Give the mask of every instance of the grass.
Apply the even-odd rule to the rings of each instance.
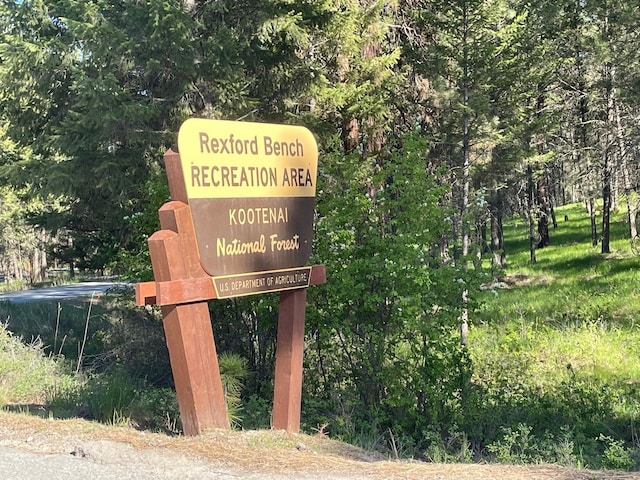
[[[155,314],[133,307],[132,300],[124,295],[105,295],[98,299],[32,302],[26,303],[0,302],[0,317],[4,322],[2,332],[8,341],[0,342],[0,405],[10,405],[12,409],[21,404],[41,404],[40,412],[56,418],[84,417],[109,424],[129,424],[148,429],[175,432],[180,430],[177,402],[169,383],[171,375],[161,325]],[[24,384],[32,386],[32,390],[25,390]]]
[[[6,324],[0,324],[0,404],[28,405],[33,404],[43,404],[47,402],[58,392],[66,391],[74,387],[74,377],[68,371],[68,367],[62,360],[46,355],[41,342],[37,340],[26,344],[7,329]]]
[[[640,309],[640,290],[636,287],[640,281],[640,258],[631,253],[626,227],[621,214],[615,214],[612,226],[611,254],[600,254],[600,247],[591,246],[589,219],[579,206],[574,205],[557,209],[559,219],[566,213],[571,220],[567,222],[560,221],[557,229],[551,232],[551,246],[537,251],[537,263],[531,264],[529,260],[528,239],[526,230],[519,221],[505,225],[505,238],[509,277],[518,279],[517,288],[501,290],[498,299],[488,298],[487,311],[482,314],[481,321],[488,322],[504,320],[509,321],[524,314],[528,320],[538,324],[551,324],[557,326],[568,323],[601,319],[616,325],[632,326],[636,323]]]
[[[89,300],[76,300],[60,302],[51,301],[20,303],[0,301],[0,320],[6,323],[7,327],[21,337],[26,342],[41,341],[44,352],[48,354],[63,356],[68,359],[77,359],[83,346],[84,328],[88,325],[87,335],[94,337],[108,326],[104,316],[105,310],[101,303],[91,304]],[[90,342],[88,351],[83,352],[89,357],[99,355],[101,347],[99,342]]]
[[[38,391],[33,394],[33,403],[45,404],[47,414],[56,418],[82,417],[117,425],[127,424],[141,428],[172,433],[180,433],[180,425],[177,401],[172,385],[171,371],[159,311],[136,308],[130,293],[104,295],[99,299],[53,302],[13,303],[0,301],[0,317],[5,319],[4,332],[11,337],[11,349],[6,348],[7,355],[19,347],[25,352],[16,361],[22,370],[16,371],[15,378],[6,388],[7,395],[0,398],[0,405],[23,403],[19,381],[42,386],[43,392]],[[232,424],[238,425],[240,421],[240,395],[247,370],[245,361],[237,355],[224,354],[219,357],[220,370],[227,401],[228,413]],[[50,378],[36,382],[32,378],[40,371],[32,365],[38,359],[42,359],[42,365],[52,366],[45,374]],[[55,388],[48,384],[61,375],[70,380],[69,388]],[[0,373],[12,367],[7,360],[0,356]],[[34,357],[30,362],[27,358],[27,353]]]
[[[600,254],[600,246],[592,247],[589,218],[580,204],[557,208],[559,223],[551,233],[551,246],[536,251],[537,263],[530,263],[527,228],[517,220],[505,224],[505,248],[509,265],[502,287],[486,293],[485,302],[470,334],[470,350],[474,366],[474,381],[501,420],[499,424],[481,414],[490,449],[496,456],[517,461],[522,459],[522,448],[516,453],[518,443],[541,444],[550,438],[547,460],[562,441],[571,440],[573,460],[576,465],[629,469],[640,467],[638,432],[640,424],[640,258],[632,254],[623,213],[614,213],[611,227],[611,254]],[[529,461],[540,460],[531,454]]]
[[[520,222],[508,223],[505,228],[505,242],[509,267],[507,271],[507,280],[511,279],[516,283],[510,288],[494,290],[494,295],[486,295],[484,308],[478,318],[480,326],[502,325],[523,322],[537,328],[548,326],[558,329],[577,327],[596,322],[604,322],[606,328],[617,329],[633,332],[640,316],[640,289],[636,288],[640,281],[640,258],[632,254],[622,214],[615,214],[612,226],[612,254],[599,254],[599,248],[591,245],[589,220],[578,204],[559,208],[557,214],[560,219],[566,214],[572,221],[560,222],[558,228],[551,233],[551,246],[537,251],[537,263],[531,264],[529,260],[528,241],[521,240],[528,235]]]

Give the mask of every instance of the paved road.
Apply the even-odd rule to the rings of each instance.
[[[20,303],[51,300],[55,301],[78,298],[84,298],[102,294],[112,288],[127,288],[128,284],[120,282],[105,281],[99,282],[88,282],[36,289],[2,293],[0,296],[0,301],[7,300],[16,303]]]

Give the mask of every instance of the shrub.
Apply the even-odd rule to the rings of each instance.
[[[605,468],[628,471],[634,467],[636,462],[633,457],[633,450],[625,446],[623,441],[601,434],[598,439],[600,441],[604,443],[605,447],[602,457],[602,466]]]

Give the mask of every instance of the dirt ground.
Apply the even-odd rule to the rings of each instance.
[[[294,479],[375,480],[417,479],[450,480],[581,480],[640,479],[640,473],[577,470],[549,465],[523,466],[511,466],[495,464],[440,464],[390,460],[322,436],[312,436],[275,431],[253,431],[241,432],[216,430],[197,437],[172,436],[135,430],[128,427],[110,427],[82,420],[47,420],[32,415],[0,412],[0,446],[48,455],[71,455],[104,465],[125,466],[134,472],[144,466],[155,469],[164,475],[179,478],[242,478],[278,480]]]

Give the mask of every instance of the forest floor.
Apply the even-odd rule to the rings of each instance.
[[[579,480],[640,479],[640,473],[581,470],[550,465],[454,464],[440,464],[390,459],[323,436],[313,436],[275,431],[212,431],[197,437],[174,436],[137,430],[130,427],[114,427],[78,419],[66,420],[51,420],[24,413],[0,412],[0,447],[37,454],[52,462],[72,456],[85,462],[92,462],[105,469],[126,468],[130,474],[127,478],[225,479],[244,478],[265,480],[312,479],[355,480],[367,479],[392,480],[400,479],[475,480],[501,479],[508,480]]]

